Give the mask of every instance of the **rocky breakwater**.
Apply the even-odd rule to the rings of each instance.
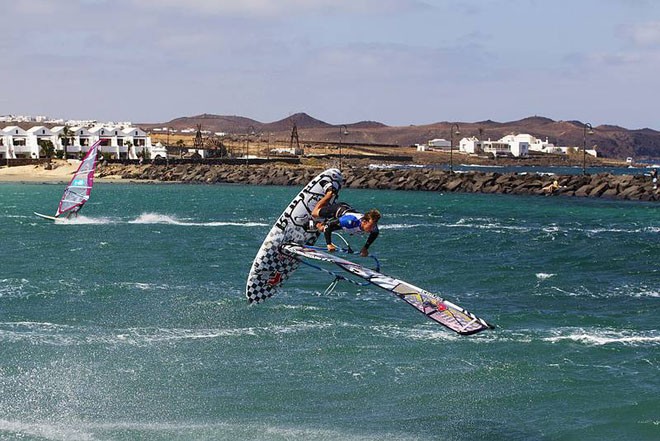
[[[600,174],[588,175],[546,175],[509,173],[505,174],[477,172],[455,173],[425,168],[397,170],[377,170],[359,167],[347,167],[342,170],[345,177],[345,187],[350,188],[450,192],[490,193],[529,195],[591,197],[647,201],[660,201],[660,190],[654,188],[649,176]],[[318,167],[267,165],[254,166],[181,164],[177,165],[130,165],[110,164],[100,167],[97,176],[101,178],[115,176],[123,179],[168,182],[206,183],[225,183],[257,185],[303,186],[323,169]]]

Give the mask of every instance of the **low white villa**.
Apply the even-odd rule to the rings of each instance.
[[[418,151],[446,150],[450,150],[451,142],[442,138],[436,138],[430,140],[425,144],[417,144],[416,146]]]
[[[547,139],[543,141],[529,134],[519,134],[515,135],[511,134],[504,137],[496,141],[486,140],[480,140],[475,137],[470,137],[462,138],[459,142],[458,152],[469,154],[477,154],[482,153],[491,154],[495,156],[505,156],[524,157],[528,156],[530,151],[542,153],[563,154],[567,154],[570,149],[581,149],[581,147],[558,147],[551,143]],[[596,148],[586,150],[586,154],[596,157],[597,153]]]
[[[508,135],[496,141],[488,140],[482,141],[475,137],[464,138],[459,141],[459,152],[470,154],[476,154],[483,153],[490,154],[494,156],[506,156],[510,155],[516,157],[523,157],[528,156],[530,148],[530,142],[529,137],[532,135]]]
[[[454,147],[458,152],[468,154],[479,154],[483,153],[495,156],[510,156],[521,157],[528,156],[530,148],[530,141],[531,135],[509,135],[497,141],[487,140],[480,140],[475,136],[461,138],[458,142],[458,147]],[[433,139],[428,141],[426,145],[417,145],[417,151],[436,150],[442,150],[446,151],[450,150],[451,142],[444,139]]]
[[[90,146],[100,139],[101,143],[100,151],[117,159],[137,159],[142,155],[153,158],[157,152],[152,152],[151,139],[144,130],[135,127],[125,126],[104,126],[82,127],[57,126],[50,128],[38,125],[25,130],[17,126],[7,126],[0,129],[0,158],[5,159],[31,158],[35,159],[45,156],[42,147],[46,142],[52,143],[56,153],[66,151],[67,158],[78,158],[89,150]]]

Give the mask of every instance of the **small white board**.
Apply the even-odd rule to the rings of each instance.
[[[51,216],[42,214],[35,212],[34,213],[34,214],[41,218],[53,221],[56,221],[58,218]]]
[[[300,263],[297,259],[285,255],[280,252],[280,245],[289,242],[308,245],[313,245],[321,234],[317,231],[308,231],[309,220],[312,219],[311,213],[318,201],[333,187],[338,191],[343,183],[343,177],[339,169],[328,169],[321,173],[311,180],[291,202],[284,211],[270,231],[261,246],[253,262],[246,284],[246,295],[250,303],[263,301],[274,294],[274,290],[297,268]],[[335,202],[333,197],[328,203]]]

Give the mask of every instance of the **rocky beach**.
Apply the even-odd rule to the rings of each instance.
[[[496,193],[522,195],[592,197],[644,201],[660,201],[660,191],[654,188],[650,177],[641,175],[615,175],[607,173],[580,175],[544,175],[533,173],[516,173],[470,172],[452,173],[448,171],[429,168],[385,169],[374,169],[364,166],[349,165],[342,167],[346,188],[479,193]],[[226,183],[231,184],[303,186],[321,170],[332,165],[303,166],[293,165],[219,165],[197,164],[162,165],[131,165],[107,164],[100,167],[97,176],[102,179],[118,179],[136,181],[197,183],[202,184]]]
[[[565,197],[584,197],[642,201],[660,201],[660,190],[656,189],[650,177],[643,175],[616,175],[609,173],[566,175],[527,173],[505,173],[474,171],[452,173],[448,171],[427,167],[416,167],[396,169],[374,169],[355,161],[343,165],[342,170],[346,179],[345,188],[478,193],[492,193]],[[300,165],[274,162],[260,165],[200,164],[100,164],[96,174],[97,182],[175,182],[197,184],[232,184],[302,186],[322,170],[337,165],[329,162]],[[54,161],[50,167],[39,165],[0,168],[0,181],[23,182],[68,182],[77,166],[76,162]]]

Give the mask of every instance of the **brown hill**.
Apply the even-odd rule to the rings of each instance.
[[[356,123],[347,123],[348,135],[341,135],[341,125],[333,125],[314,118],[304,113],[297,113],[279,121],[265,123],[239,116],[226,116],[206,114],[196,116],[179,118],[163,123],[146,123],[138,125],[145,129],[168,127],[176,129],[195,128],[199,123],[205,131],[245,134],[254,129],[255,133],[270,133],[274,138],[284,140],[289,139],[293,125],[296,124],[301,141],[307,140],[337,142],[342,136],[342,142],[357,143],[396,144],[402,146],[424,143],[433,138],[442,138],[449,139],[453,122],[439,122],[425,125],[391,126],[372,121],[364,121]],[[559,146],[568,146],[581,147],[585,141],[585,123],[578,121],[557,121],[537,115],[516,121],[500,122],[489,120],[477,122],[458,122],[460,135],[454,137],[454,143],[460,137],[475,136],[481,139],[498,139],[509,134],[526,133]],[[631,130],[614,125],[602,125],[593,128],[594,133],[586,136],[587,149],[595,146],[602,156],[613,158],[633,157],[638,160],[660,158],[660,132],[647,128]]]
[[[297,113],[279,121],[262,125],[260,131],[265,132],[290,132],[294,124],[295,124],[298,129],[313,128],[326,128],[333,127],[332,125],[314,118],[304,113]]]

